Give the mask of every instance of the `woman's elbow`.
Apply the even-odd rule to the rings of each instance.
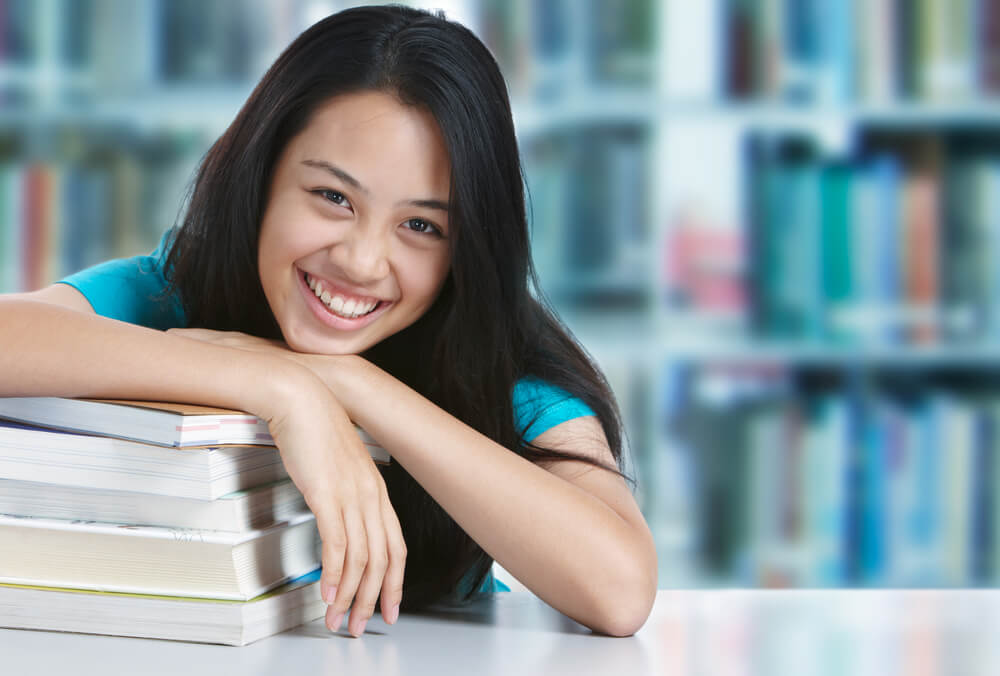
[[[607,590],[597,604],[599,609],[594,622],[588,625],[593,631],[611,636],[622,637],[633,635],[645,624],[652,610],[656,594],[656,567],[654,556],[653,564],[636,564],[627,571],[621,571],[620,582]]]

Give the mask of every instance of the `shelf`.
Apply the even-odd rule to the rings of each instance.
[[[1000,100],[959,101],[954,103],[913,102],[901,102],[841,104],[794,104],[778,102],[749,102],[729,101],[683,102],[662,100],[657,113],[666,121],[674,119],[720,119],[749,126],[786,123],[807,124],[818,120],[868,124],[882,124],[922,126],[949,125],[997,125],[1000,121]]]
[[[854,367],[865,368],[949,369],[969,370],[984,369],[1000,371],[1000,343],[941,344],[932,346],[837,344],[803,341],[752,340],[741,338],[721,339],[714,336],[682,335],[683,328],[656,328],[654,321],[644,314],[637,313],[601,321],[592,321],[570,315],[565,317],[566,323],[588,349],[606,355],[619,355],[642,361],[769,365],[799,367],[842,368]]]
[[[514,121],[520,140],[529,140],[542,134],[598,124],[603,126],[616,125],[628,126],[649,125],[655,123],[658,115],[656,97],[646,90],[635,88],[592,87],[584,88],[551,101],[516,101],[512,103]]]
[[[651,90],[600,86],[581,89],[549,101],[513,101],[513,115],[520,139],[530,140],[547,133],[591,126],[637,126],[686,122],[713,122],[737,127],[772,128],[799,127],[812,129],[829,124],[906,127],[1000,126],[1000,99],[950,103],[897,102],[838,105],[724,101],[689,102],[664,100]],[[230,121],[252,91],[254,83],[227,83],[208,85],[164,85],[152,81],[148,92],[88,99],[89,81],[84,73],[63,73],[61,82],[46,84],[44,94],[58,100],[64,93],[82,102],[45,105],[9,105],[0,111],[0,126],[59,123],[89,126],[126,122],[146,126]],[[43,93],[31,68],[0,67],[0,85],[23,85],[16,88],[19,94]]]
[[[172,86],[156,88],[145,94],[109,95],[94,101],[83,99],[78,103],[32,106],[9,106],[0,111],[0,129],[25,127],[74,126],[89,128],[125,125],[138,128],[174,128],[180,126],[222,130],[231,122],[253,89],[253,84],[221,84],[209,86]]]

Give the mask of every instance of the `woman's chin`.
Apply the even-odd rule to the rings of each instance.
[[[371,347],[361,341],[353,340],[333,340],[326,336],[304,335],[299,335],[295,332],[283,332],[286,343],[290,349],[298,353],[333,356],[359,354]]]

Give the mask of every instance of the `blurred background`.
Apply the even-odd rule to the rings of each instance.
[[[1000,581],[1000,84],[1000,3],[980,0],[433,0],[408,4],[439,9],[470,27],[491,47],[508,79],[530,195],[534,250],[545,294],[605,371],[622,406],[639,500],[657,539],[661,586],[991,586]],[[164,230],[177,222],[194,169],[280,50],[318,18],[355,3],[314,0],[0,0],[0,291],[32,290],[101,260],[151,251]]]

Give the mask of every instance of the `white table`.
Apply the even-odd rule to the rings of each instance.
[[[321,620],[243,648],[31,631],[0,630],[0,675],[51,674],[55,675],[174,674],[185,676],[232,674],[332,675],[543,674],[658,674],[774,674],[782,676],[911,674],[953,676],[1000,674],[1000,591],[700,591],[660,591],[652,617],[636,636],[623,639],[598,636],[557,613],[529,593],[510,593],[466,607],[423,614],[404,614],[394,627],[373,618],[363,638],[329,634]]]

